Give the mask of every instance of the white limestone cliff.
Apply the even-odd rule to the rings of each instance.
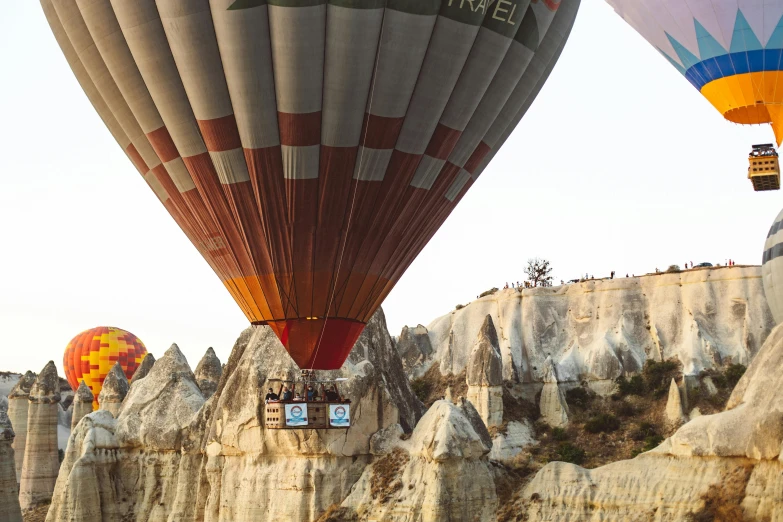
[[[343,502],[373,456],[370,440],[377,432],[401,424],[414,427],[421,414],[421,405],[414,396],[385,325],[381,311],[373,317],[342,370],[321,375],[347,378],[340,392],[352,399],[350,432],[338,430],[265,430],[263,397],[271,379],[297,376],[299,371],[269,327],[251,327],[242,334],[234,348],[213,396],[206,403],[194,373],[175,345],[156,362],[146,377],[133,383],[116,419],[103,410],[86,415],[72,433],[47,521],[119,522],[130,519],[137,521],[245,521],[314,520],[331,505]]]
[[[617,522],[634,519],[683,521],[711,507],[721,506],[724,520],[783,520],[783,498],[780,494],[783,474],[781,447],[783,440],[783,399],[779,392],[783,383],[783,327],[776,327],[736,387],[724,412],[694,418],[658,447],[631,460],[618,462],[592,470],[587,470],[571,464],[557,462],[546,465],[520,493],[521,501],[517,507],[531,521],[601,520],[607,522]],[[713,520],[705,517],[692,519]]]
[[[684,412],[681,393],[674,379],[672,379],[670,384],[665,412],[665,416],[666,422],[670,428],[677,428],[686,422],[687,418]]]
[[[61,399],[58,374],[54,364],[51,360],[36,378],[29,392],[29,405],[27,427],[27,436],[19,492],[19,499],[22,510],[32,509],[51,500],[59,468],[58,445],[58,419],[59,403]]]
[[[557,370],[550,357],[544,363],[544,370],[542,378],[545,383],[541,391],[539,406],[542,419],[545,423],[552,427],[566,427],[569,422],[569,411],[564,392],[560,385]]]
[[[32,372],[28,371],[25,375],[21,377],[10,391],[8,398],[9,404],[8,411],[8,415],[15,432],[15,438],[12,445],[15,456],[16,480],[20,482],[24,459],[24,455],[27,436],[27,427],[29,407],[29,393],[37,376]]]
[[[195,376],[199,386],[205,399],[209,399],[213,395],[216,390],[222,374],[222,366],[220,361],[211,347],[209,347],[204,356],[198,364],[195,370]]]
[[[139,380],[143,379],[149,372],[152,368],[155,363],[155,357],[151,353],[147,353],[141,363],[137,368],[134,373],[130,381],[131,386],[132,385]]]
[[[422,360],[407,371],[419,377],[433,364],[438,365],[441,373],[458,375],[466,368],[475,338],[486,316],[490,314],[498,332],[505,380],[540,383],[546,358],[552,357],[562,382],[613,379],[625,372],[637,372],[648,358],[681,360],[685,374],[692,374],[730,362],[748,365],[774,326],[774,322],[764,297],[760,267],[724,267],[610,280],[589,281],[550,288],[500,290],[434,320],[427,327],[431,353],[415,355],[412,343],[406,343],[407,360]]]
[[[503,421],[503,395],[502,364],[497,335],[491,316],[487,315],[479,332],[467,366],[466,379],[468,387],[467,398],[473,403],[487,427],[493,427],[501,425]]]
[[[8,416],[8,401],[6,397],[0,397],[0,521],[7,522],[22,522],[22,516],[19,502],[15,466],[14,452],[12,445],[14,438],[14,432]]]
[[[93,411],[94,396],[90,388],[86,386],[85,381],[82,380],[75,394],[73,405],[73,409],[71,421],[71,430],[73,430],[82,418]]]
[[[130,386],[124,371],[119,361],[117,361],[107,374],[98,397],[99,409],[109,411],[112,415],[117,416],[124,400],[128,393]]]
[[[366,469],[342,505],[357,513],[360,520],[387,522],[403,520],[418,520],[424,522],[469,521],[486,522],[495,521],[498,504],[491,467],[486,456],[489,451],[489,435],[469,402],[463,402],[461,408],[446,400],[436,401],[420,421],[409,440],[386,442],[386,455]],[[381,496],[377,494],[379,481],[383,487]]]

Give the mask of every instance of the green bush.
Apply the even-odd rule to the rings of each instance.
[[[557,427],[555,427],[552,431],[552,436],[554,440],[559,441],[565,441],[569,439],[568,434],[565,429]]]
[[[645,392],[645,384],[643,378],[639,375],[635,375],[629,380],[622,376],[617,379],[616,382],[618,386],[618,393],[619,397],[624,397],[628,395],[633,395],[642,396]]]
[[[592,433],[594,434],[603,432],[607,433],[615,431],[620,427],[620,421],[613,414],[603,413],[589,419],[585,424],[584,428],[588,433]]]
[[[677,273],[681,272],[681,269],[679,265],[673,264],[668,267],[666,271],[668,273]]]
[[[624,400],[620,400],[612,405],[612,410],[614,414],[623,417],[633,417],[636,413],[636,411],[632,405]]]
[[[661,362],[657,362],[649,358],[645,364],[642,374],[645,384],[650,391],[657,392],[661,390],[667,392],[671,379],[679,375],[680,369],[680,365],[678,361],[674,360],[669,360]]]
[[[656,434],[648,436],[644,440],[644,446],[642,447],[642,451],[645,452],[649,451],[655,448],[662,443],[664,439],[661,435]]]
[[[740,364],[730,364],[726,369],[724,373],[727,383],[728,387],[733,389],[737,383],[744,374],[746,370],[746,367]]]
[[[720,390],[724,390],[728,388],[729,384],[727,378],[721,374],[711,375],[712,380],[716,387]]]
[[[563,442],[558,446],[554,460],[580,465],[584,462],[586,455],[582,449],[569,442]]]
[[[411,385],[412,389],[415,394],[422,402],[426,402],[432,389],[432,385],[429,381],[422,378],[418,378],[411,381]]]
[[[581,387],[577,387],[566,391],[566,400],[569,406],[577,406],[583,408],[587,408],[593,398],[586,389]]]
[[[638,425],[638,427],[631,432],[630,436],[633,440],[640,441],[646,440],[647,438],[652,437],[659,436],[656,426],[649,422],[643,422]]]
[[[460,310],[465,307],[463,306],[465,305],[459,304],[458,305],[457,304],[455,308],[456,310]]]
[[[493,287],[493,288],[482,293],[481,293],[479,297],[481,298],[486,296],[495,294],[498,290],[498,288],[497,287]]]

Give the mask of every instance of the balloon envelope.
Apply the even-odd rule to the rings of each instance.
[[[370,317],[488,163],[532,102],[558,57],[576,16],[579,0],[328,0],[40,0],[53,32],[82,88],[128,157],[219,277],[251,322],[271,326],[300,368],[339,369]]]
[[[662,54],[727,120],[740,124],[771,123],[778,145],[783,141],[783,25],[783,0],[712,0],[690,1],[648,0],[607,0],[617,13]]]
[[[105,378],[114,365],[119,362],[127,378],[131,378],[147,353],[146,349],[141,340],[131,333],[121,329],[112,327],[97,327],[85,331],[74,337],[66,347],[63,362],[66,378],[74,391],[78,389],[79,384],[83,380],[93,393],[94,400],[93,405],[97,410],[98,404],[98,398]]]

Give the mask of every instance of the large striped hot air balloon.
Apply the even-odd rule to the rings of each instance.
[[[77,390],[82,379],[92,392],[94,397],[94,408],[98,408],[98,398],[105,378],[114,365],[119,362],[129,380],[147,353],[146,349],[142,341],[130,332],[114,327],[96,327],[80,333],[72,339],[66,348],[63,360],[63,365],[66,377],[72,389]]]
[[[341,366],[369,318],[467,191],[528,109],[558,58],[576,16],[579,0],[118,0],[41,0],[49,24],[78,81],[118,143],[221,280],[251,322],[271,326],[300,368],[333,370]]]
[[[783,137],[783,0],[607,0],[617,13],[661,53],[729,121],[740,124],[755,124],[770,123],[779,146]]]

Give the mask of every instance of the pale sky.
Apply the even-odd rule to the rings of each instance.
[[[391,333],[396,336],[404,324],[427,324],[490,287],[522,279],[525,261],[534,255],[552,260],[556,281],[585,275],[637,274],[689,261],[760,263],[766,231],[781,207],[780,192],[754,193],[746,176],[749,145],[774,141],[769,126],[741,127],[725,121],[697,91],[601,0],[584,0],[568,45],[543,91],[507,143],[386,300],[384,308]],[[4,155],[0,185],[0,228],[3,238],[0,259],[0,370],[39,370],[52,358],[62,372],[62,353],[69,340],[80,331],[99,325],[119,326],[136,334],[157,357],[176,341],[194,367],[209,345],[225,363],[237,336],[248,323],[215,275],[177,227],[111,137],[82,92],[50,32],[38,2],[8,2],[0,26],[0,61],[3,65],[0,99],[4,125],[0,129]]]

